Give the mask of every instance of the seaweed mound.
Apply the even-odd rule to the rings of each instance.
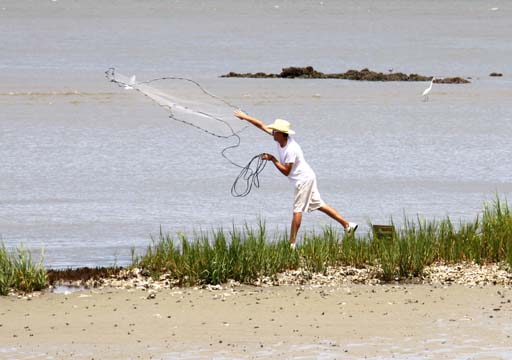
[[[259,72],[255,73],[242,73],[230,72],[220,77],[256,78],[289,78],[316,79],[339,79],[361,81],[429,81],[434,77],[415,74],[405,74],[400,72],[394,73],[393,72],[385,73],[372,71],[367,68],[360,70],[349,70],[343,73],[337,73],[327,74],[316,70],[310,65],[305,67],[287,67],[282,69],[281,73],[277,74]],[[449,78],[435,79],[434,83],[459,84],[469,83],[469,81],[460,77],[447,77]]]
[[[85,282],[89,280],[97,280],[115,275],[120,272],[121,268],[109,267],[95,267],[97,268],[81,267],[83,268],[69,269],[51,269],[47,270],[47,275],[48,283],[51,285],[59,283]]]

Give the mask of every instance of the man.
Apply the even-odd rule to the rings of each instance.
[[[358,224],[346,220],[332,207],[326,204],[321,198],[317,186],[316,175],[305,160],[301,149],[297,142],[290,136],[296,133],[290,129],[290,123],[282,119],[276,119],[273,124],[266,125],[261,121],[256,118],[252,117],[237,109],[234,113],[235,116],[250,123],[265,132],[273,136],[274,140],[278,143],[278,147],[279,161],[275,156],[266,153],[262,155],[262,160],[271,161],[280,172],[288,178],[295,188],[293,214],[289,241],[292,248],[295,248],[296,236],[300,227],[302,219],[302,213],[306,211],[310,212],[318,209],[340,223],[348,234],[352,234],[357,230]]]

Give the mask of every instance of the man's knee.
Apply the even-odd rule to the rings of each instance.
[[[302,213],[296,212],[294,213],[293,214],[293,222],[296,224],[300,225],[302,217]]]

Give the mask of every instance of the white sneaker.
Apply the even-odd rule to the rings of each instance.
[[[295,246],[296,248],[295,243],[290,243],[290,248],[293,250],[295,250]]]
[[[358,225],[357,223],[349,222],[349,225],[345,230],[348,235],[350,235],[354,234],[358,227]]]

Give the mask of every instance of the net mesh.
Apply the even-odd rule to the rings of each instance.
[[[209,92],[194,80],[178,77],[165,77],[144,81],[138,81],[135,76],[129,77],[118,72],[113,67],[106,71],[107,79],[128,90],[138,91],[149,98],[169,112],[169,117],[176,121],[186,124],[215,137],[226,139],[233,139],[232,143],[221,151],[222,156],[237,167],[243,167],[233,161],[226,155],[226,151],[239,146],[240,142],[239,133],[245,129],[247,125],[233,116],[233,110],[238,109],[238,107],[221,98]]]

